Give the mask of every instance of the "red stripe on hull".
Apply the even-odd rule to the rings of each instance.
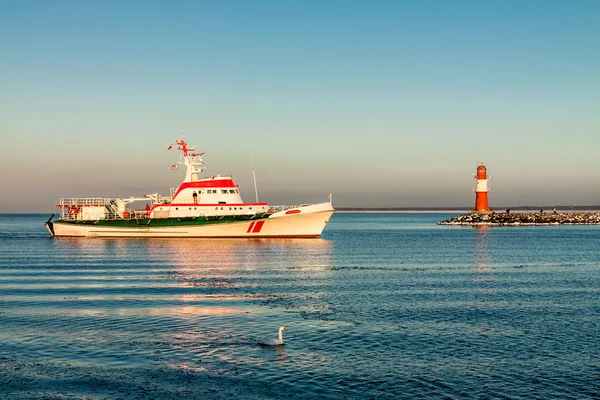
[[[252,229],[252,233],[259,233],[261,231],[262,227],[263,226],[265,221],[263,220],[259,221],[257,221],[255,225],[253,231]]]

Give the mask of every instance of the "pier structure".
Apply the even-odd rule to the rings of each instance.
[[[564,213],[553,214],[535,213],[495,213],[485,214],[475,213],[460,215],[456,216],[444,221],[438,222],[438,225],[456,225],[479,226],[520,226],[543,225],[600,225],[600,213],[574,212],[568,212]]]
[[[489,190],[488,183],[487,169],[484,164],[480,164],[477,168],[477,174],[475,175],[476,185],[474,191],[476,195],[475,202],[475,208],[471,213],[480,214],[491,214],[492,210],[489,208],[488,201],[488,194]]]

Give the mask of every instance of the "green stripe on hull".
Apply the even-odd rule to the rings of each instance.
[[[153,219],[149,218],[137,219],[129,219],[99,220],[95,221],[87,220],[80,221],[74,220],[61,220],[55,222],[77,225],[115,227],[124,227],[128,228],[141,227],[168,227],[195,226],[210,225],[262,220],[266,219],[270,214],[265,213],[249,216],[223,216],[176,218],[159,218]]]

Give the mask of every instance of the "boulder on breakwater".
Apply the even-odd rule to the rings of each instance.
[[[479,226],[483,225],[492,226],[510,226],[533,225],[550,225],[573,224],[600,224],[600,213],[559,213],[555,214],[537,213],[489,213],[483,214],[475,213],[471,213],[453,217],[444,221],[438,222],[438,225],[462,225]]]

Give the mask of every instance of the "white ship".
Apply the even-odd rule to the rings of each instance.
[[[177,169],[179,164],[187,167],[184,181],[167,197],[157,193],[138,197],[120,198],[62,198],[56,206],[60,207],[60,219],[52,221],[54,213],[46,223],[46,228],[54,237],[118,237],[139,238],[162,237],[211,238],[319,238],[334,211],[330,193],[329,201],[317,204],[305,204],[294,206],[270,206],[264,202],[244,203],[238,189],[231,176],[199,177],[205,170],[203,158],[204,153],[195,153],[195,147],[190,145],[182,138],[169,147],[177,146],[182,153],[181,159],[170,168]],[[133,204],[146,203],[139,209],[134,209]]]

